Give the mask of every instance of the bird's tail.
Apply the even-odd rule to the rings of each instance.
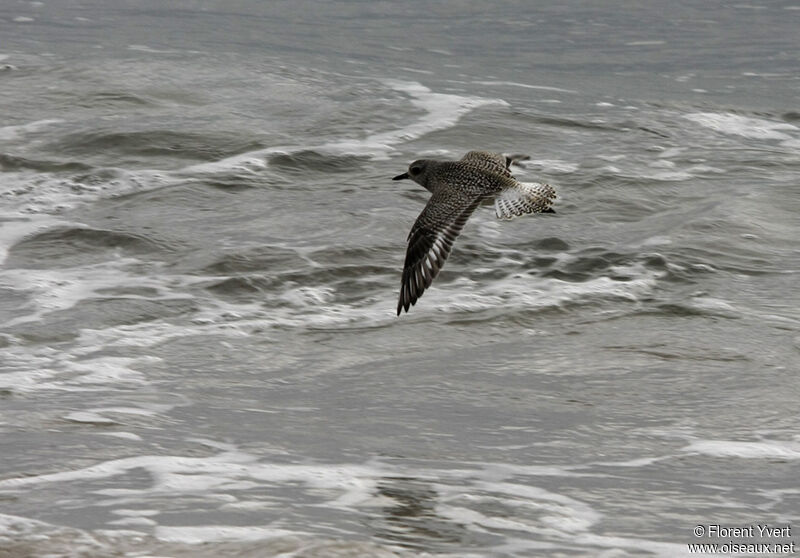
[[[513,186],[503,190],[495,197],[495,210],[498,218],[507,220],[524,214],[545,212],[554,213],[551,207],[556,197],[555,190],[548,184],[518,182]]]

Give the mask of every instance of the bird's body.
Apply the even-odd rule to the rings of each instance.
[[[397,176],[395,180],[410,178],[431,192],[432,196],[414,224],[409,235],[397,311],[398,316],[403,309],[408,310],[431,284],[451,251],[453,243],[471,214],[482,201],[490,197],[495,197],[495,207],[498,218],[507,219],[527,213],[548,212],[556,194],[550,185],[519,183],[510,173],[511,158],[498,154],[482,151],[471,151],[458,161],[417,160],[411,164],[407,173]]]

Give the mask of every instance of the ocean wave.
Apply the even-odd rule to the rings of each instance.
[[[58,159],[34,158],[7,153],[0,156],[0,164],[4,170],[4,182],[0,195],[13,204],[19,214],[57,213],[101,199],[149,190],[194,180],[208,180],[210,185],[225,189],[238,188],[252,176],[261,174],[273,165],[276,172],[290,175],[311,170],[322,172],[347,172],[367,161],[385,159],[400,145],[432,132],[451,128],[467,113],[484,106],[506,106],[505,101],[464,95],[438,93],[416,82],[388,80],[379,85],[404,96],[409,107],[421,111],[419,116],[402,116],[398,127],[358,137],[336,139],[315,145],[288,145],[264,147],[235,133],[211,132],[185,132],[157,129],[123,131],[99,129],[58,135],[49,134],[38,149],[59,154]],[[44,120],[23,125],[0,128],[0,141],[19,142],[30,136],[37,137],[64,121]],[[119,161],[122,168],[104,166],[110,156]],[[180,163],[187,160],[197,161],[188,165]],[[404,115],[408,111],[401,108],[397,114]],[[394,97],[392,103],[403,102]]]
[[[217,131],[183,132],[166,129],[128,130],[124,131],[118,130],[93,129],[60,136],[42,147],[47,150],[89,160],[96,159],[95,154],[101,154],[103,162],[111,157],[118,161],[130,161],[133,166],[158,162],[168,164],[174,168],[180,168],[182,160],[206,161],[212,159],[221,159],[245,152],[258,151],[262,146],[233,133],[224,134]]]
[[[23,124],[0,127],[0,141],[7,141],[24,139],[28,140],[27,136],[33,136],[64,122],[62,119],[45,119]]]
[[[108,521],[109,529],[91,531],[59,526],[49,523],[6,514],[0,514],[0,542],[9,556],[80,556],[84,558],[105,558],[117,554],[203,558],[235,557],[240,558],[277,558],[291,556],[307,558],[352,557],[367,556],[378,558],[410,558],[414,556],[429,556],[425,553],[408,553],[392,545],[383,545],[355,540],[302,536],[299,532],[259,526],[206,525],[193,527],[169,526],[155,526],[151,535],[142,531],[154,524],[148,513],[158,514],[157,510],[134,510],[116,509],[121,518]],[[470,558],[471,554],[462,554],[466,558]]]
[[[269,166],[278,170],[292,174],[305,173],[309,171],[324,173],[347,173],[357,171],[365,166],[368,161],[366,157],[354,155],[339,155],[308,149],[285,153],[272,153],[267,160]]]
[[[48,350],[36,351],[24,350],[19,346],[10,346],[3,350],[4,363],[0,368],[0,390],[12,394],[24,394],[54,392],[89,392],[107,389],[122,389],[149,384],[146,375],[136,368],[151,366],[158,360],[154,357],[101,357],[86,359],[80,361],[65,356],[60,358],[56,357]]]
[[[23,157],[0,153],[0,171],[4,172],[25,170],[29,170],[48,173],[77,172],[87,172],[93,168],[85,163],[77,161],[57,161],[28,159]]]
[[[49,485],[68,485],[104,497],[102,511],[115,530],[90,533],[114,539],[118,548],[135,536],[140,548],[169,549],[178,555],[190,555],[223,542],[242,553],[254,542],[276,544],[275,556],[299,544],[330,551],[336,544],[344,557],[370,548],[371,555],[435,552],[437,556],[471,556],[461,540],[476,552],[508,553],[515,555],[569,547],[594,552],[597,548],[616,549],[616,555],[625,556],[643,551],[659,556],[678,556],[683,545],[634,536],[608,535],[598,532],[604,516],[593,504],[558,490],[553,479],[603,474],[589,467],[559,466],[540,467],[502,463],[462,463],[454,467],[377,458],[363,463],[279,463],[212,440],[195,440],[209,455],[142,455],[98,462],[87,467],[0,480],[0,493],[33,495],[50,491]],[[0,520],[17,544],[31,544],[42,531],[73,531],[36,521],[5,515]],[[186,501],[197,511],[199,501],[214,508],[219,519],[234,513],[237,523],[195,523],[191,526],[171,525],[169,519],[177,510],[186,516]],[[338,541],[325,541],[305,533],[306,522],[320,509],[326,510],[326,525],[340,536]],[[276,490],[291,487],[292,514],[275,505]],[[601,467],[639,468],[652,466],[655,458],[633,462],[596,464]],[[364,535],[359,518],[370,517],[367,534],[374,543],[358,543]],[[243,518],[258,514],[258,523],[248,524]],[[56,534],[48,539],[52,548],[62,539]],[[260,556],[271,556],[271,546],[263,546]],[[156,510],[151,502],[161,502]]]
[[[139,234],[117,231],[64,225],[51,227],[46,230],[29,235],[17,242],[9,249],[5,264],[8,268],[47,269],[54,267],[72,267],[95,264],[110,259],[148,254],[152,257],[169,249],[166,245]]]
[[[465,115],[478,108],[491,105],[508,106],[502,99],[490,99],[472,96],[437,93],[417,82],[384,79],[383,83],[394,91],[405,94],[411,105],[422,110],[422,115],[411,119],[409,123],[395,129],[371,134],[361,138],[339,139],[316,145],[296,146],[279,146],[240,154],[221,160],[188,167],[183,171],[194,172],[221,172],[254,161],[258,164],[265,164],[274,158],[278,163],[294,163],[316,158],[334,157],[327,162],[340,160],[344,158],[367,158],[373,160],[387,159],[390,153],[395,152],[395,146],[412,141],[430,133],[451,128]]]
[[[181,180],[167,172],[143,170],[137,171],[109,168],[86,167],[83,163],[37,161],[32,165],[73,167],[80,172],[47,171],[24,168],[5,172],[0,187],[0,198],[5,202],[4,212],[6,216],[56,215],[81,206],[85,206],[102,199],[107,199],[129,194],[157,189]]]
[[[784,122],[780,122],[728,113],[697,112],[682,115],[686,119],[705,127],[725,134],[736,135],[751,139],[772,140],[789,140],[794,138],[796,133],[800,130],[797,126]]]
[[[67,340],[76,338],[82,329],[98,328],[140,323],[193,312],[195,307],[194,297],[185,291],[185,286],[177,284],[167,276],[147,276],[140,273],[141,260],[119,254],[98,258],[98,263],[91,263],[97,255],[89,251],[82,265],[50,268],[34,267],[5,269],[0,277],[3,286],[19,296],[21,309],[14,318],[6,321],[1,331],[10,336],[42,341]]]
[[[688,453],[716,457],[749,459],[794,460],[800,459],[800,441],[780,441],[776,440],[748,441],[718,440],[694,440],[682,450]]]

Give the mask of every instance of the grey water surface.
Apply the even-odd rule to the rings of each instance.
[[[695,534],[696,526],[790,525],[800,531],[800,376],[800,226],[800,2],[387,2],[79,0],[36,2],[9,0],[0,11],[0,556],[281,556],[624,557],[689,555],[688,544],[748,541]],[[557,191],[556,213],[500,222],[489,207],[475,211],[438,279],[407,316],[394,316],[407,233],[429,194],[415,184],[390,180],[419,157],[458,158],[473,148],[529,155],[514,171],[521,181],[550,183]],[[798,536],[784,534],[758,541],[791,544]]]

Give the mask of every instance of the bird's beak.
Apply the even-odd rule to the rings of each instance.
[[[394,177],[392,180],[398,180],[409,179],[410,177],[408,173],[409,172],[406,172],[402,174]]]

